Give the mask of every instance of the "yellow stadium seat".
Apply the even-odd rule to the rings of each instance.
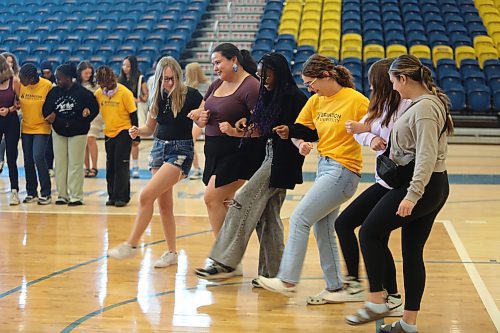
[[[500,30],[499,32],[495,32],[492,34],[491,35],[494,44],[498,51],[500,48]]]
[[[383,46],[374,44],[372,44],[364,46],[363,51],[363,60],[366,61],[367,59],[374,58],[385,58],[385,51]]]
[[[494,41],[491,37],[483,35],[479,35],[479,36],[474,37],[473,44],[474,48],[483,47],[494,47],[495,45]]]
[[[322,5],[317,3],[306,3],[303,8],[304,13],[305,12],[308,11],[321,13],[322,9]]]
[[[300,21],[302,13],[300,11],[294,10],[287,10],[289,11],[284,11],[282,15],[281,20],[282,21],[286,19],[295,19]]]
[[[362,44],[362,39],[361,35],[354,33],[349,33],[342,35],[341,40],[342,47],[351,47],[349,46],[359,47],[361,50]]]
[[[309,21],[313,21],[319,28],[320,24],[320,15],[309,11],[310,12],[304,12],[302,16],[302,22]]]
[[[431,59],[432,57],[431,53],[431,49],[426,45],[414,45],[410,47],[410,54],[415,56],[419,58],[426,58]]]
[[[394,58],[408,53],[407,50],[406,46],[397,44],[391,44],[393,45],[389,45],[386,49],[386,56],[389,58]]]
[[[334,46],[328,46],[330,45],[324,46],[325,45],[320,45],[318,52],[320,54],[326,57],[332,57],[338,60],[339,58],[339,48]]]
[[[437,67],[437,61],[441,59],[453,59],[453,50],[451,47],[443,45],[436,45],[432,50],[432,60],[433,58],[434,67]]]
[[[315,33],[308,31],[304,32],[301,32],[299,36],[298,42],[298,46],[307,45],[313,46],[316,50],[317,49],[319,36]]]
[[[318,36],[319,34],[320,29],[319,24],[319,22],[307,21],[306,22],[302,22],[302,23],[299,30],[302,32],[303,31],[310,31],[315,32]]]
[[[476,54],[475,49],[469,46],[459,46],[455,48],[455,58],[457,66],[457,68],[460,68],[460,62],[464,59],[476,59]]]
[[[500,18],[499,21],[493,21],[488,23],[486,27],[489,35],[491,36],[493,34],[500,31]]]
[[[321,7],[323,1],[321,0],[305,0],[305,5],[316,4],[314,5],[319,6]]]
[[[299,23],[293,20],[287,20],[289,21],[284,21],[280,24],[279,29],[279,34],[289,34],[294,35],[297,40],[299,29]]]
[[[328,18],[323,16],[322,21],[322,25],[321,23],[322,28],[325,27],[333,28],[337,28],[340,30],[341,25],[340,22],[340,18],[332,18],[334,17]]]
[[[493,59],[498,59],[499,57],[497,50],[498,49],[486,47],[484,48],[480,48],[476,49],[476,54],[481,68],[483,68],[484,63],[486,60]]]
[[[481,6],[486,5],[490,5],[494,6],[494,1],[492,0],[474,0],[474,3],[477,8],[479,8]]]
[[[335,38],[331,36],[327,35],[322,35],[320,38],[320,45],[334,45],[338,50],[340,47],[340,40],[339,38]]]
[[[326,37],[334,39],[340,41],[340,29],[338,28],[332,28],[324,27],[324,25],[321,29],[321,38]]]
[[[349,58],[352,57],[360,59],[362,59],[362,50],[360,46],[346,46],[342,45],[341,48],[341,59]]]
[[[330,5],[335,4],[339,6],[340,9],[342,1],[343,0],[324,0],[324,5]]]

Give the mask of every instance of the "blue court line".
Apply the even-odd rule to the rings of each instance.
[[[500,185],[500,175],[474,174],[448,174],[449,182],[451,184],[471,184],[494,185]],[[368,173],[362,173],[361,182],[364,183],[370,183],[374,182],[374,173],[366,172]],[[308,172],[303,172],[303,180],[309,182],[315,181],[316,176],[316,172],[306,171]],[[140,169],[140,179],[146,180],[151,178],[151,174],[149,170],[145,169]],[[99,169],[98,175],[94,178],[105,179],[105,169]],[[24,168],[18,168],[19,173],[19,177],[25,177]],[[6,169],[0,176],[1,177],[8,177],[8,173]]]
[[[13,293],[20,291],[23,287],[26,288],[51,278],[79,268],[96,262],[107,258],[107,254],[106,256],[102,256],[91,260],[62,269],[39,278],[28,282],[25,284],[16,287],[5,292],[0,294],[0,299],[5,297]],[[179,239],[193,236],[211,232],[213,230],[206,230],[193,233],[177,236],[176,239]],[[148,247],[154,245],[165,242],[165,240],[160,240],[149,243],[143,245],[142,248]]]

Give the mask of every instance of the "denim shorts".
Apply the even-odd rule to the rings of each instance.
[[[152,149],[149,156],[149,169],[156,169],[161,167],[164,163],[168,163],[180,168],[184,176],[188,175],[192,165],[194,153],[194,144],[192,139],[186,140],[172,140],[168,141],[155,138]]]

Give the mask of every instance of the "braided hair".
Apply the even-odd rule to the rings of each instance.
[[[28,63],[22,66],[19,74],[21,81],[28,81],[33,84],[36,84],[39,80],[38,72],[36,66],[32,64]]]
[[[276,124],[282,112],[282,105],[286,91],[295,86],[296,84],[291,74],[287,60],[282,54],[272,52],[264,55],[259,62],[262,66],[262,70],[260,82],[259,96],[253,113],[251,117],[250,122],[254,123],[257,128],[262,135],[269,135]],[[272,71],[274,76],[274,85],[273,90],[269,91],[264,87],[270,71]]]

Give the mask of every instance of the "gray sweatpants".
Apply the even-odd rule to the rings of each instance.
[[[222,227],[210,255],[211,259],[226,266],[234,268],[239,264],[243,256],[252,233],[255,229],[260,242],[259,267],[259,275],[267,277],[275,277],[278,272],[284,247],[283,225],[280,216],[280,211],[286,196],[286,190],[282,189],[269,187],[272,159],[272,144],[268,142],[266,157],[262,165],[243,188],[238,192],[233,202],[230,206]]]

